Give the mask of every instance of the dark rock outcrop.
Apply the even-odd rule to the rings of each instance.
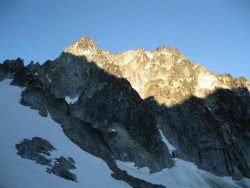
[[[68,171],[71,169],[76,169],[74,160],[71,158],[69,158],[67,159],[61,156],[62,157],[54,159],[56,160],[56,161],[53,166],[54,167],[49,168],[48,167],[46,171],[49,173],[52,173],[56,175],[65,179],[73,181],[77,181],[76,175]]]
[[[18,144],[16,144],[16,148],[17,148],[18,152],[17,154],[24,158],[26,158],[35,161],[39,164],[44,165],[51,166],[52,159],[49,159],[45,156],[49,156],[51,155],[50,152],[55,149],[48,141],[38,137],[35,137],[30,140],[29,139],[25,139]]]
[[[4,79],[9,78],[13,78],[14,74],[19,70],[23,69],[24,68],[24,64],[22,59],[20,58],[15,59],[17,60],[5,60],[0,66],[0,81],[2,81]]]
[[[74,169],[76,169],[74,160],[70,157],[66,158],[62,156],[59,158],[52,159],[51,156],[51,152],[56,149],[46,140],[39,137],[33,137],[31,140],[27,139],[25,139],[18,144],[16,144],[16,148],[19,152],[17,154],[21,156],[22,158],[26,158],[31,160],[36,161],[36,163],[47,166],[47,168],[46,172],[55,174],[56,175],[65,179],[73,181],[77,181],[77,178],[75,174],[69,171],[69,170]],[[55,162],[52,161],[55,160]]]

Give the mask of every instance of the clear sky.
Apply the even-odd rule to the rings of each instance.
[[[48,59],[54,59],[59,56],[63,49],[77,39],[86,35],[93,39],[96,44],[102,49],[114,52],[123,51],[143,47],[148,50],[152,50],[160,46],[165,45],[173,48],[177,48],[187,57],[191,60],[204,66],[208,69],[217,73],[231,73],[234,77],[239,76],[244,76],[250,79],[250,0],[244,0],[170,0],[76,0],[0,0],[0,61],[21,57],[28,63],[32,60],[42,63]]]

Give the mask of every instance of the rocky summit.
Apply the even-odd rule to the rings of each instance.
[[[25,66],[20,58],[13,60],[7,60],[0,64],[0,81],[12,78],[11,85],[23,88],[20,104],[37,111],[43,117],[51,116],[54,121],[60,124],[66,136],[83,150],[105,161],[112,173],[112,178],[124,181],[133,187],[165,187],[159,182],[150,182],[134,176],[118,166],[116,161],[133,162],[135,167],[140,168],[147,167],[152,174],[168,169],[175,168],[175,158],[194,163],[200,169],[219,177],[229,176],[237,182],[250,177],[250,82],[243,77],[234,78],[229,74],[218,75],[189,60],[176,49],[163,46],[151,51],[141,48],[120,53],[113,53],[99,49],[97,45],[88,37],[83,37],[65,49],[57,59],[40,64],[33,62]],[[221,187],[219,182],[208,179],[207,183],[208,187]],[[77,170],[77,162],[75,166]]]

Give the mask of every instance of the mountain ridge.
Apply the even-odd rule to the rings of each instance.
[[[218,75],[197,64],[190,61],[180,53],[177,49],[173,49],[163,46],[151,51],[147,51],[141,48],[113,54],[107,51],[101,51],[89,37],[84,37],[75,42],[64,50],[64,53],[68,53],[76,56],[83,55],[78,53],[81,49],[81,45],[86,46],[90,43],[92,47],[94,45],[96,49],[94,53],[84,54],[88,61],[94,61],[99,67],[116,76],[126,78],[131,83],[133,87],[140,95],[144,99],[153,95],[159,103],[169,106],[183,101],[191,96],[195,96],[203,98],[212,92],[219,88],[231,89],[239,87],[245,87],[250,91],[250,82],[243,77],[234,78],[229,74]],[[171,100],[166,100],[165,95],[171,96]],[[75,49],[75,45],[79,45],[79,49]],[[165,84],[159,84],[162,82],[168,82]],[[176,99],[176,95],[179,95],[179,99]],[[156,86],[153,82],[158,82]]]
[[[10,61],[9,59],[0,65],[0,79],[13,78],[12,85],[24,87],[20,103],[37,110],[41,116],[51,115],[52,119],[61,125],[65,134],[75,143],[85,151],[102,158],[113,172],[113,177],[125,181],[134,187],[150,187],[154,185],[136,179],[123,172],[117,167],[115,160],[134,162],[137,167],[147,167],[153,172],[160,171],[165,168],[172,168],[175,164],[173,158],[177,158],[195,163],[200,168],[219,176],[231,176],[237,180],[250,176],[250,150],[249,146],[250,134],[249,124],[250,120],[249,109],[250,102],[249,83],[246,79],[235,80],[228,75],[218,76],[191,62],[183,57],[178,51],[165,47],[157,49],[153,57],[149,58],[146,52],[142,49],[112,55],[106,51],[102,51],[88,38],[83,38],[78,49],[78,42],[67,48],[55,61],[46,61],[43,65],[31,63],[25,67],[21,59]],[[162,134],[175,149],[172,153],[163,141]],[[125,63],[126,56],[129,60]],[[91,46],[85,45],[85,41]]]

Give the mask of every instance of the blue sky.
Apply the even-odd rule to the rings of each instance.
[[[204,66],[208,69],[217,73],[231,73],[234,77],[239,76],[244,76],[250,79],[250,0],[211,0],[207,1],[195,0],[112,0],[18,0],[0,0],[0,61],[21,57],[28,63],[32,60],[42,62],[48,59],[55,59],[62,51],[66,47],[71,43],[82,36],[87,35],[94,40],[97,45],[102,49],[109,50],[116,52],[143,47],[148,50],[152,50],[160,46],[165,45],[173,48],[177,48],[187,57],[191,60]]]

